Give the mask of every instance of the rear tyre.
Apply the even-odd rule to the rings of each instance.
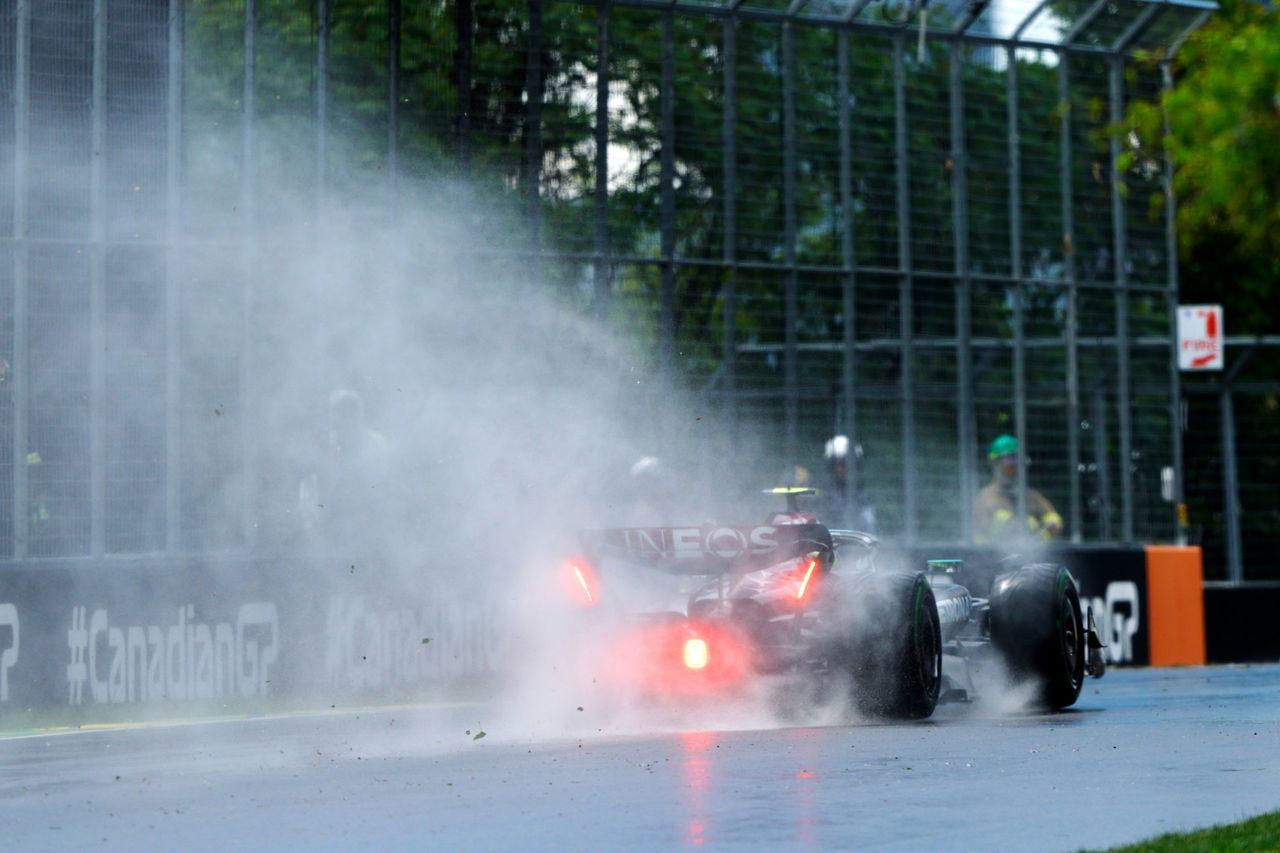
[[[865,577],[858,585],[852,605],[854,619],[847,655],[847,662],[852,681],[854,703],[860,712],[874,716],[899,719],[920,719],[929,717],[937,705],[942,679],[942,653],[940,624],[933,592],[923,575],[918,573],[874,573]]]
[[[1057,709],[1068,707],[1076,702],[1081,691],[1085,672],[1085,634],[1078,594],[1073,577],[1065,567],[1052,564],[1032,564],[995,578],[990,599],[990,625],[992,642],[1006,663],[1015,684],[1034,684],[1033,703],[1039,707]]]

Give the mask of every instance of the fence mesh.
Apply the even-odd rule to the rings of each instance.
[[[12,369],[0,392],[0,555],[72,557],[261,545],[251,520],[292,499],[286,464],[255,451],[260,365],[289,356],[271,333],[280,253],[260,240],[268,223],[304,243],[348,191],[376,189],[380,218],[394,222],[404,192],[484,200],[480,266],[525,270],[555,288],[563,305],[638,342],[644,366],[664,370],[719,428],[696,439],[711,457],[754,452],[778,478],[821,471],[826,438],[849,433],[864,452],[856,476],[887,537],[948,542],[969,536],[972,492],[986,480],[985,444],[1003,431],[1026,438],[1032,483],[1060,508],[1072,537],[1084,541],[1169,541],[1179,535],[1165,483],[1176,413],[1170,366],[1171,269],[1161,173],[1141,165],[1116,175],[1109,126],[1130,99],[1156,96],[1160,70],[1132,60],[1129,50],[1173,44],[1195,20],[1195,8],[1004,3],[1002,13],[947,3],[919,22],[917,3],[804,3],[691,4],[527,2],[425,4],[263,1],[175,4],[149,0],[44,0],[8,7],[0,21],[1,354]],[[1247,565],[1262,566],[1280,522],[1254,472],[1266,472],[1275,398],[1262,360],[1237,396]],[[1213,567],[1225,533],[1206,476],[1222,440],[1205,395],[1191,395],[1188,436],[1215,436],[1188,446],[1187,498]],[[316,346],[317,386],[336,357]]]

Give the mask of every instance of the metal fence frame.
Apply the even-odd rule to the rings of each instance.
[[[796,332],[801,266],[797,259],[795,69],[793,38],[797,27],[819,27],[836,32],[840,161],[841,264],[824,270],[840,278],[844,313],[843,338],[830,344],[841,360],[839,399],[831,402],[844,424],[856,424],[859,413],[858,362],[865,353],[895,348],[906,365],[920,346],[944,347],[955,353],[961,488],[960,537],[972,538],[969,513],[978,482],[976,463],[965,454],[979,444],[974,409],[973,353],[983,347],[1009,347],[1013,361],[1014,434],[1027,446],[1027,352],[1040,345],[1065,348],[1068,439],[1068,532],[1078,542],[1083,527],[1080,350],[1086,346],[1114,348],[1118,370],[1116,380],[1121,460],[1132,458],[1130,353],[1138,346],[1167,349],[1170,441],[1176,505],[1184,504],[1178,374],[1173,337],[1132,336],[1127,294],[1148,291],[1167,299],[1170,330],[1174,325],[1178,289],[1171,192],[1165,174],[1167,282],[1152,287],[1127,280],[1126,209],[1116,164],[1120,141],[1112,140],[1110,184],[1115,279],[1104,283],[1085,281],[1071,251],[1063,252],[1061,284],[1069,296],[1063,340],[1030,340],[1022,314],[1028,272],[1022,268],[1017,53],[1024,48],[1051,51],[1057,56],[1059,97],[1067,101],[1076,57],[1104,58],[1109,67],[1108,117],[1117,122],[1124,113],[1124,70],[1133,46],[1161,15],[1189,15],[1164,54],[1164,85],[1170,85],[1169,65],[1184,38],[1205,20],[1215,5],[1196,1],[1127,4],[1134,14],[1117,38],[1102,47],[1079,40],[1110,2],[1094,0],[1058,42],[1026,37],[1027,28],[1049,5],[1039,2],[1008,38],[970,30],[986,4],[976,4],[950,28],[928,34],[950,52],[951,154],[960,168],[951,207],[955,223],[965,223],[968,209],[961,45],[981,44],[1003,52],[1008,66],[1010,276],[973,273],[967,225],[954,228],[955,338],[917,341],[913,329],[914,284],[918,274],[912,255],[905,55],[922,2],[899,25],[870,20],[866,0],[839,7],[797,0],[774,10],[735,0],[717,4],[659,0],[582,0],[596,10],[598,67],[608,68],[611,13],[620,8],[643,10],[657,16],[661,34],[660,252],[658,258],[622,256],[609,251],[608,75],[597,74],[593,252],[579,260],[592,264],[596,312],[603,312],[611,297],[609,269],[617,264],[655,264],[659,270],[657,363],[669,371],[675,366],[674,300],[678,268],[675,215],[675,16],[705,16],[722,20],[724,48],[732,59],[740,21],[775,23],[782,33],[783,247],[785,337],[778,351],[783,365],[781,429],[789,463],[798,459],[801,351]],[[892,36],[898,265],[889,269],[859,265],[855,250],[851,141],[849,41],[867,33]],[[193,238],[183,230],[184,0],[168,0],[166,191],[163,241],[168,260],[164,281],[165,369],[165,551],[182,550],[183,426],[180,408],[184,296],[177,255]],[[31,0],[17,0],[14,15],[14,174],[10,244],[13,260],[14,459],[28,452],[27,321],[32,281],[27,257],[36,241],[28,235]],[[733,61],[728,61],[723,82],[724,246],[718,264],[724,269],[721,370],[706,397],[719,403],[725,423],[737,423],[739,358],[751,348],[737,339],[737,281],[760,264],[741,260],[736,249],[736,85]],[[255,0],[244,0],[240,186],[242,270],[248,284],[255,251],[257,10]],[[324,206],[331,161],[330,0],[316,0],[314,116],[317,206]],[[102,363],[91,361],[89,559],[108,555],[104,531],[106,445],[102,405],[107,392]],[[898,340],[859,340],[854,319],[860,276],[896,276],[900,310]],[[91,346],[101,352],[105,308],[106,172],[100,157],[91,171]],[[912,544],[921,495],[917,482],[915,406],[920,394],[906,368],[896,389],[901,412],[903,539]],[[1011,342],[975,339],[967,315],[976,280],[1003,282],[1013,295],[1014,330]],[[393,187],[399,179],[400,0],[387,0],[387,180]],[[539,241],[542,199],[537,166],[542,127],[541,104],[534,98],[525,113],[524,211],[536,245]],[[91,118],[95,151],[105,146],[107,0],[94,0]],[[1082,287],[1115,287],[1115,335],[1082,342],[1077,336],[1077,297]],[[529,0],[526,57],[528,91],[541,92],[544,1]],[[1062,222],[1068,236],[1074,228],[1071,120],[1062,120],[1059,171]],[[1133,492],[1124,463],[1119,467],[1120,526],[1109,539],[1135,541]],[[247,495],[255,492],[254,420],[248,415],[240,423]],[[242,341],[240,392],[252,401],[255,381],[252,334]],[[460,109],[457,168],[464,174],[471,168],[467,110]],[[14,465],[11,505],[24,508],[30,499],[26,467]],[[30,558],[25,517],[15,512],[13,560]],[[254,290],[246,283],[240,298],[244,329],[254,329]],[[254,546],[253,500],[244,500],[243,545]],[[1238,522],[1230,551],[1231,579],[1241,579]],[[1026,465],[1019,472],[1019,510],[1026,512]],[[1183,542],[1186,530],[1178,523],[1174,538]]]

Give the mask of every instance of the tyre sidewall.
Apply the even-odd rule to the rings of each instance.
[[[1084,635],[1079,598],[1073,577],[1065,567],[1052,564],[1032,564],[997,577],[993,584],[990,605],[991,635],[993,643],[1005,662],[1015,683],[1036,682],[1035,703],[1048,708],[1064,708],[1076,702],[1083,684],[1085,657]]]
[[[891,718],[918,719],[929,717],[936,707],[941,685],[941,632],[934,595],[923,575],[907,573],[887,573],[868,576],[857,587],[851,604],[854,621],[846,646],[846,665],[852,678],[855,705],[864,713]]]

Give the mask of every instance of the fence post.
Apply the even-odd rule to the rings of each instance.
[[[1243,352],[1221,377],[1219,383],[1219,405],[1221,420],[1221,448],[1223,472],[1223,486],[1228,580],[1238,584],[1244,580],[1242,549],[1241,512],[1235,437],[1235,422],[1232,390],[1237,377],[1256,351],[1259,345],[1255,344]]]
[[[723,191],[724,229],[722,255],[726,267],[723,300],[722,378],[724,407],[723,418],[729,431],[730,449],[731,455],[736,455],[739,426],[738,422],[737,353],[737,271],[736,256],[737,222],[736,211],[737,189],[736,112],[737,17],[730,14],[723,21],[723,94],[724,108],[722,129],[724,186]]]
[[[840,161],[841,236],[842,278],[842,368],[843,432],[848,436],[850,457],[845,467],[845,494],[855,499],[860,493],[860,467],[853,451],[859,439],[857,395],[857,316],[856,227],[852,185],[852,124],[850,108],[850,81],[848,31],[840,28],[837,32],[839,153]]]
[[[950,45],[950,132],[953,230],[955,237],[954,259],[956,300],[955,311],[957,347],[957,430],[960,483],[960,528],[962,541],[973,540],[973,506],[977,488],[977,476],[974,466],[976,419],[973,388],[971,299],[972,281],[970,277],[968,183],[967,177],[968,159],[965,138],[965,104],[963,86],[963,59],[959,41]]]
[[[593,275],[593,312],[598,319],[603,320],[609,308],[611,267],[609,262],[608,211],[609,79],[609,24],[610,8],[608,2],[602,2],[597,8],[596,87],[594,141],[595,146],[594,159],[594,243],[595,253]]]
[[[329,0],[316,0],[317,31],[316,36],[316,95],[315,106],[316,196],[317,218],[321,217],[326,206],[329,169],[329,129],[330,95],[329,69],[330,61],[330,23]],[[180,8],[184,0],[170,0]]]
[[[13,302],[14,324],[12,391],[14,403],[12,516],[14,521],[14,559],[24,558],[28,553],[30,526],[28,467],[26,463],[28,450],[30,405],[29,392],[29,315],[30,281],[28,231],[30,166],[30,121],[31,99],[30,85],[31,5],[27,0],[17,0],[16,14],[14,85],[14,181],[13,185],[14,291]]]
[[[241,327],[243,331],[240,371],[241,449],[244,480],[241,525],[243,546],[251,549],[256,543],[257,520],[256,516],[258,464],[255,422],[256,382],[254,358],[256,329],[255,290],[253,282],[256,246],[256,0],[244,0],[242,120],[241,228]]]
[[[1100,537],[1103,541],[1110,541],[1112,537],[1112,510],[1111,481],[1107,459],[1107,414],[1105,395],[1101,382],[1094,384],[1091,395],[1092,413],[1091,423],[1092,437],[1092,449],[1097,469],[1097,497],[1101,522]]]
[[[1221,446],[1223,473],[1223,491],[1225,514],[1228,580],[1237,584],[1243,581],[1243,570],[1238,476],[1235,440],[1235,427],[1231,378],[1223,376],[1219,393],[1219,405],[1221,420]]]
[[[455,53],[454,62],[457,91],[457,138],[459,171],[463,177],[469,176],[471,159],[471,126],[474,14],[473,0],[458,0],[455,13]],[[540,72],[540,6],[535,8],[536,0],[529,5],[530,24],[529,41],[527,48],[527,78],[533,81]],[[540,109],[541,103],[534,104],[533,92],[541,87],[529,83],[529,110]]]
[[[533,264],[536,270],[541,239],[540,228],[540,186],[542,155],[541,118],[544,85],[542,64],[542,0],[528,0],[529,28],[526,49],[526,88],[527,104],[524,118],[525,196],[526,225],[530,230],[532,246],[535,252]],[[463,111],[469,114],[470,96],[470,77],[469,73],[465,93],[467,108]],[[469,151],[469,116],[466,126],[465,150]],[[463,5],[469,6],[471,0],[463,0]],[[466,36],[469,43],[470,32]]]
[[[897,212],[899,263],[900,398],[902,411],[903,541],[908,547],[914,543],[916,532],[916,495],[913,361],[914,357],[913,332],[913,292],[910,199],[907,126],[906,81],[904,62],[905,34],[899,33],[893,43],[895,138],[895,158],[897,190]]]
[[[1181,384],[1176,337],[1179,285],[1175,210],[1176,198],[1173,187],[1173,166],[1171,157],[1166,153],[1164,157],[1165,233],[1168,286],[1168,313],[1169,345],[1168,349],[1170,396],[1170,436],[1174,481],[1173,500],[1175,515],[1176,542],[1180,545],[1187,544],[1184,471]],[[1170,61],[1166,59],[1161,65],[1162,94],[1169,92],[1173,85]],[[1166,136],[1169,132],[1168,115],[1162,106],[1162,116]]]
[[[388,0],[388,52],[387,67],[388,83],[387,88],[388,108],[387,131],[388,184],[391,191],[391,205],[395,208],[398,204],[399,105],[400,97],[399,90],[400,78],[401,28],[402,13],[401,0]]]
[[[1060,125],[1060,176],[1063,241],[1063,277],[1067,291],[1066,322],[1066,377],[1069,498],[1068,503],[1070,539],[1078,544],[1083,538],[1083,511],[1081,481],[1081,440],[1080,435],[1081,415],[1078,326],[1078,284],[1076,278],[1074,235],[1074,188],[1072,168],[1072,119],[1070,93],[1069,51],[1059,50],[1058,90]]]
[[[1024,284],[1022,280],[1022,233],[1020,136],[1018,129],[1018,100],[1017,47],[1011,44],[1007,50],[1007,133],[1008,137],[1010,242],[1013,313],[1013,390],[1014,428],[1018,443],[1018,463],[1016,479],[1016,517],[1021,529],[1026,529],[1028,510],[1028,458],[1026,387],[1024,301]]]
[[[797,350],[798,302],[798,285],[796,239],[796,147],[794,31],[792,23],[787,21],[782,24],[783,90],[783,198],[784,220],[783,248],[785,265],[784,302],[784,459],[788,472],[796,464],[798,451],[798,354]]]
[[[1110,141],[1111,204],[1113,235],[1113,271],[1116,284],[1116,308],[1117,385],[1116,404],[1120,435],[1119,485],[1121,493],[1121,541],[1128,543],[1134,540],[1134,521],[1132,459],[1132,435],[1129,322],[1126,219],[1121,188],[1123,177],[1117,165],[1120,153],[1120,140],[1112,133]],[[1111,56],[1109,67],[1109,88],[1110,120],[1114,126],[1123,119],[1123,56]]]
[[[168,53],[166,117],[166,217],[165,310],[165,440],[166,444],[165,495],[165,550],[171,554],[180,548],[182,535],[181,513],[183,468],[182,439],[182,277],[178,267],[182,254],[179,244],[182,234],[181,188],[182,140],[183,128],[182,113],[184,47],[184,0],[169,0]]]
[[[669,379],[675,366],[675,333],[674,322],[675,270],[674,197],[675,159],[674,12],[669,8],[662,12],[661,43],[661,124],[660,128],[661,258],[661,277],[659,311],[659,360],[664,379]]]
[[[106,360],[108,356],[106,336],[106,163],[109,157],[106,128],[107,98],[106,66],[107,62],[107,0],[93,0],[93,15],[90,177],[90,338],[89,361],[90,388],[89,401],[89,554],[96,557],[105,553],[105,476]]]

